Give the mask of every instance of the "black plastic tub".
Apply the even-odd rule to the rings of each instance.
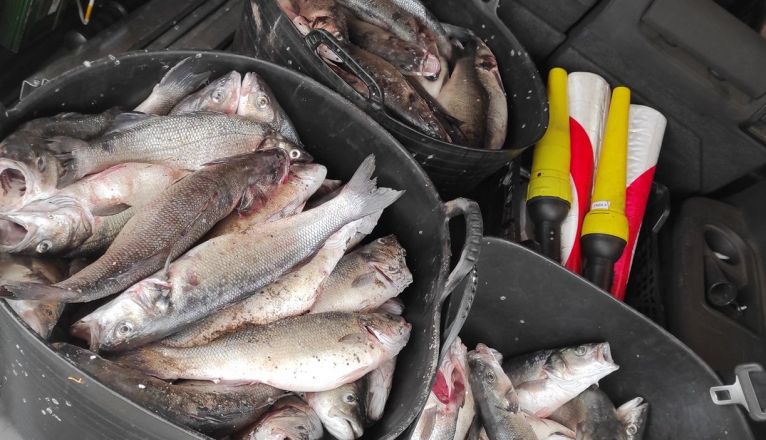
[[[408,426],[425,403],[433,378],[439,353],[441,299],[471,269],[477,257],[482,228],[481,215],[475,203],[462,199],[443,204],[432,184],[411,156],[381,127],[347,101],[314,81],[289,70],[268,63],[233,54],[175,51],[153,53],[139,52],[97,61],[66,73],[29,95],[0,121],[0,135],[6,134],[22,121],[63,111],[98,112],[115,105],[130,108],[143,99],[168,68],[184,57],[196,56],[201,70],[211,70],[214,77],[232,70],[254,71],[263,76],[290,117],[310,153],[328,168],[329,176],[346,180],[367,155],[375,153],[379,185],[407,190],[405,195],[384,213],[373,236],[395,233],[408,253],[407,260],[415,281],[402,295],[406,318],[413,326],[410,342],[399,355],[393,388],[384,418],[366,433],[366,439],[393,439]],[[104,439],[109,438],[155,440],[200,438],[197,434],[168,422],[125,399],[63,359],[46,343],[29,331],[4,302],[0,302],[0,364],[3,380],[0,384],[0,407],[24,439]],[[464,214],[469,227],[459,265],[449,275],[450,253],[449,217]],[[468,294],[462,306],[470,307]],[[452,329],[459,328],[461,322],[453,322]]]
[[[396,137],[423,167],[444,196],[454,196],[467,194],[484,179],[502,167],[542,137],[548,122],[547,98],[543,82],[534,64],[523,47],[497,16],[497,1],[473,0],[456,0],[422,1],[437,18],[445,22],[470,29],[487,43],[497,57],[508,98],[509,116],[508,135],[504,150],[490,150],[460,146],[434,139],[421,133],[386,113],[382,105],[382,94],[369,99],[358,94],[319,59],[313,49],[322,41],[333,47],[327,40],[331,36],[315,32],[304,38],[296,29],[274,0],[245,0],[243,19],[234,40],[233,50],[292,68],[308,75],[335,90],[364,110]],[[343,51],[338,46],[332,50]]]
[[[645,440],[671,439],[676,440],[728,439],[746,440],[754,438],[740,409],[733,406],[725,407],[714,405],[708,388],[721,385],[720,380],[700,358],[673,336],[646,318],[574,274],[521,246],[500,239],[486,238],[482,240],[482,258],[477,267],[481,277],[472,309],[461,333],[464,343],[471,348],[481,341],[509,357],[541,349],[575,345],[582,343],[606,341],[610,343],[612,354],[620,369],[600,381],[602,388],[617,405],[638,396],[644,397],[651,404]]]

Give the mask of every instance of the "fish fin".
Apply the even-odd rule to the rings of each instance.
[[[0,287],[0,298],[5,298],[15,300],[55,301],[66,302],[76,299],[81,295],[77,292],[62,288],[38,283],[22,282],[17,283],[7,283]]]
[[[375,159],[374,155],[369,155],[362,163],[347,184],[343,188],[338,197],[346,199],[350,205],[357,211],[357,215],[353,217],[357,219],[384,209],[393,203],[403,195],[405,191],[400,191],[387,188],[378,188],[376,184],[376,179],[371,177],[375,169]]]
[[[511,388],[505,395],[508,404],[507,407],[508,410],[513,413],[518,413],[520,410],[520,404],[519,397],[515,389]]]
[[[141,282],[137,289],[134,293],[135,301],[148,315],[156,315],[158,311],[162,313],[167,310],[169,303],[169,296],[171,292],[171,285],[166,281],[161,280],[157,278],[147,278]]]
[[[366,335],[358,332],[356,333],[352,333],[344,336],[339,339],[339,342],[344,343],[352,344],[352,345],[366,342]]]
[[[435,406],[431,406],[424,409],[420,416],[420,421],[422,424],[422,428],[421,432],[422,436],[420,440],[426,440],[431,438],[436,424],[437,410]]]
[[[143,273],[147,272],[152,273],[163,266],[160,266],[166,257],[164,250],[170,248],[169,245],[153,255],[141,260],[135,262],[125,271],[119,274],[109,277],[108,280],[120,284],[129,282],[132,286],[134,278],[136,272]],[[130,280],[128,281],[122,281],[124,280]]]
[[[189,94],[200,88],[209,78],[212,72],[206,71],[199,73],[194,72],[196,65],[192,60],[192,57],[186,57],[169,70],[163,77],[158,85],[161,87],[173,85],[172,86],[181,88]]]
[[[374,272],[368,272],[361,275],[354,279],[351,286],[355,288],[359,288],[370,285],[375,281],[376,277]]]
[[[159,116],[134,111],[132,112],[124,112],[116,115],[113,121],[106,132],[105,131],[104,136],[118,133],[126,130],[142,122],[158,117]]]
[[[57,184],[57,188],[62,188],[74,182],[84,176],[81,173],[77,159],[77,151],[88,149],[91,145],[87,142],[82,140],[64,136],[59,136],[46,139],[45,148],[50,151],[59,162],[61,169]]]
[[[91,211],[94,216],[101,217],[106,217],[115,215],[119,214],[132,207],[129,205],[124,203],[120,203],[120,204],[102,207],[96,208]]]

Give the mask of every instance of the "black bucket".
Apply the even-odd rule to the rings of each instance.
[[[470,348],[481,342],[495,348],[508,357],[542,349],[576,345],[587,342],[609,341],[612,355],[620,369],[603,379],[600,384],[608,396],[618,405],[638,396],[645,398],[650,406],[645,440],[671,439],[675,440],[726,439],[748,440],[754,438],[740,409],[733,406],[724,407],[715,405],[710,398],[710,387],[722,385],[720,380],[700,358],[673,336],[646,318],[579,277],[550,261],[519,245],[498,239],[486,238],[482,244],[482,257],[478,267],[481,278],[472,309],[461,333],[464,343]]]
[[[279,102],[292,119],[301,138],[317,161],[327,166],[330,178],[348,179],[367,154],[376,154],[376,174],[380,185],[405,190],[405,195],[384,213],[372,236],[395,233],[407,252],[407,261],[415,280],[401,297],[405,304],[405,317],[413,326],[410,341],[398,358],[393,387],[383,419],[366,432],[365,439],[392,439],[401,433],[412,421],[427,399],[439,355],[441,305],[445,292],[453,288],[472,267],[477,258],[482,228],[481,215],[476,204],[463,199],[442,203],[432,184],[414,160],[385,130],[347,101],[314,81],[289,70],[264,62],[233,54],[174,51],[151,53],[129,53],[117,58],[103,59],[65,73],[29,95],[0,121],[0,135],[6,134],[22,121],[65,111],[98,112],[114,106],[131,108],[143,99],[168,68],[187,56],[197,57],[198,70],[211,70],[213,78],[232,70],[258,72],[271,87]],[[199,434],[183,429],[132,403],[63,359],[46,343],[31,333],[4,302],[0,302],[0,366],[4,380],[0,385],[0,407],[24,439],[183,439],[200,438]],[[468,232],[459,265],[449,274],[450,252],[449,217],[465,215]],[[463,322],[454,320],[447,331],[458,329]],[[462,304],[467,309],[472,296],[468,294]]]
[[[373,93],[370,98],[361,96],[323,63],[315,53],[315,49],[322,41],[343,58],[349,57],[329,34],[316,31],[303,38],[274,0],[245,0],[244,16],[234,40],[233,50],[292,68],[308,75],[337,91],[369,114],[395,136],[424,168],[443,196],[454,196],[467,194],[484,179],[508,163],[525,149],[539,140],[547,127],[548,113],[546,91],[539,73],[523,47],[496,15],[497,1],[473,0],[456,0],[422,1],[437,18],[445,22],[470,29],[488,45],[497,58],[508,99],[509,116],[507,137],[504,150],[491,150],[466,147],[443,142],[423,134],[386,113],[382,104],[382,94]],[[368,90],[380,89],[370,82],[369,75],[360,72],[359,78],[367,78]]]

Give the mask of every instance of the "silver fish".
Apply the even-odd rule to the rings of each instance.
[[[614,406],[609,399],[597,386],[593,385],[559,408],[549,417],[576,432],[576,439],[581,440],[600,440],[604,439],[615,440],[627,440],[627,433],[625,427],[617,418]]]
[[[377,309],[379,312],[391,314],[396,315],[403,315],[404,309],[404,303],[398,298],[391,298],[385,302]]]
[[[369,222],[369,216],[346,225],[333,235],[321,249],[306,263],[296,268],[260,291],[239,302],[232,304],[220,311],[213,314],[162,340],[162,344],[173,347],[189,347],[208,343],[227,333],[232,333],[248,325],[262,325],[288,317],[306,313],[315,301],[322,281],[327,277],[345,253],[346,245],[358,230],[369,234],[376,224]]]
[[[0,142],[0,208],[5,212],[17,209],[37,199],[47,197],[55,193],[63,168],[53,154],[46,149],[47,140],[22,132],[17,132]]]
[[[400,197],[402,192],[376,186],[370,178],[374,170],[374,157],[368,156],[338,197],[314,209],[237,234],[227,234],[202,243],[171,264],[166,270],[133,286],[110,303],[103,306],[75,325],[77,333],[90,340],[92,349],[123,350],[161,339],[226,306],[242,299],[275,281],[304,259],[317,252],[325,243],[329,237],[346,224],[382,210]]]
[[[185,177],[160,194],[152,203],[141,208],[128,222],[102,257],[76,275],[53,286],[43,286],[31,283],[6,284],[0,294],[18,299],[56,300],[64,302],[86,302],[120,292],[136,282],[158,270],[188,249],[219,220],[227,215],[238,205],[244,210],[254,200],[271,191],[286,175],[289,163],[283,150],[273,149],[223,159]]]
[[[617,370],[619,366],[614,363],[611,357],[611,351],[608,343],[588,344],[568,348],[542,351],[512,359],[505,367],[516,389],[522,410],[540,417],[547,417],[559,407],[607,375]]]
[[[292,161],[309,160],[310,156],[299,147],[278,135],[271,126],[239,116],[210,112],[197,112],[165,116],[150,116],[138,114],[124,114],[119,117],[135,119],[129,122],[121,119],[118,125],[102,137],[89,143],[69,138],[54,138],[48,146],[57,153],[66,171],[57,184],[62,187],[85,176],[124,162],[138,162],[159,164],[186,170],[197,170],[206,164],[219,159],[275,147],[286,149]]]
[[[94,217],[92,233],[88,238],[74,249],[64,255],[68,258],[75,258],[95,256],[100,256],[111,244],[126,224],[135,214],[138,210],[138,208],[131,207],[121,212],[110,216]]]
[[[241,75],[237,71],[233,71],[212,82],[201,90],[190,95],[179,102],[172,110],[169,114],[192,113],[190,112],[206,111],[233,114],[237,111],[237,107],[239,103],[242,80]]]
[[[649,403],[644,401],[640,396],[625,403],[616,409],[616,413],[617,417],[625,427],[627,436],[627,440],[639,440],[643,439],[649,410]]]
[[[366,392],[365,401],[366,417],[369,422],[375,422],[381,419],[384,413],[385,407],[391,388],[396,365],[396,356],[382,363],[379,367],[372,371],[365,377],[366,381]]]
[[[187,57],[179,62],[165,74],[159,83],[155,85],[150,95],[140,104],[133,111],[149,114],[165,115],[186,96],[198,89],[209,78],[210,72],[194,73],[196,66],[191,57]]]
[[[511,381],[503,371],[494,353],[483,344],[478,344],[475,350],[468,354],[468,360],[470,371],[470,382],[483,424],[490,440],[536,440],[537,438],[533,430],[525,418],[519,405],[519,401]]]
[[[306,393],[304,398],[318,416],[327,431],[338,440],[353,440],[361,437],[364,433],[365,410],[364,405],[365,388],[364,379],[346,384],[332,390],[315,393]]]
[[[288,391],[299,392],[317,392],[330,390],[358,379],[398,353],[408,342],[411,326],[403,318],[380,314],[325,313],[292,317],[261,326],[252,326],[235,333],[226,335],[206,345],[188,348],[172,348],[154,344],[117,356],[117,361],[123,365],[163,379],[185,378],[189,379],[263,383]]]
[[[552,420],[539,418],[529,414],[524,413],[526,420],[532,428],[538,438],[542,440],[550,439],[551,440],[555,439],[559,440],[564,439],[575,439],[575,432],[564,426]]]
[[[205,434],[217,437],[245,428],[259,419],[277,399],[285,395],[285,392],[263,384],[247,384],[235,386],[205,382],[170,384],[166,382],[120,366],[104,359],[87,350],[65,343],[57,343],[53,345],[60,354],[79,368],[122,395],[139,404],[148,410],[176,423]]]
[[[65,274],[62,269],[51,261],[36,258],[0,255],[0,282],[9,281],[34,282],[48,284],[57,282],[64,278]],[[7,300],[8,304],[27,325],[46,340],[57,323],[64,308],[64,304],[52,301],[19,301]]]
[[[295,144],[302,145],[295,128],[289,117],[282,108],[271,90],[264,80],[256,73],[250,72],[245,74],[242,84],[242,89],[236,113],[239,115],[255,121],[267,124],[286,139]]]
[[[320,419],[308,405],[297,397],[291,396],[278,400],[266,415],[253,426],[236,436],[236,440],[318,440],[322,438],[323,430]]]
[[[375,310],[387,300],[398,295],[414,281],[405,259],[406,252],[393,234],[379,239],[343,257],[328,278],[322,283],[320,295],[311,309],[311,313],[319,313],[331,311],[368,311]]]

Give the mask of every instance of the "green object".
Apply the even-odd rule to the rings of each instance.
[[[0,5],[0,45],[1,45],[17,53],[22,45],[43,35],[54,29],[58,23],[60,12],[66,4],[66,0],[1,0]]]

